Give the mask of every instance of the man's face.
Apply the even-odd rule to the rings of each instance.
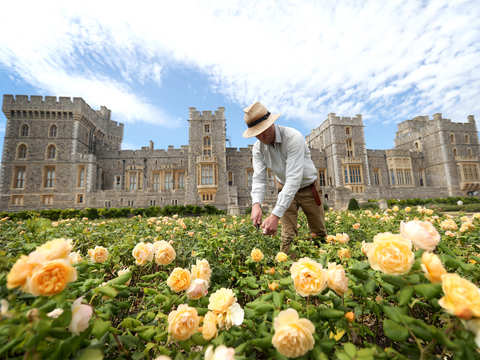
[[[255,137],[264,144],[269,145],[273,143],[275,139],[275,128],[273,124],[271,126],[264,131]]]

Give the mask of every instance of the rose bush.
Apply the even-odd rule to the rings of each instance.
[[[60,219],[54,222],[45,219],[5,220],[0,221],[0,294],[1,306],[0,333],[0,358],[31,358],[64,359],[78,357],[97,359],[152,359],[161,357],[191,359],[235,355],[236,359],[279,358],[302,356],[306,359],[369,359],[442,358],[474,359],[478,357],[480,258],[478,243],[480,216],[450,216],[415,207],[404,209],[393,211],[326,211],[326,221],[329,243],[313,245],[304,214],[300,214],[298,234],[291,246],[294,259],[280,252],[280,236],[265,236],[255,230],[246,217],[134,217],[126,219]],[[429,222],[427,231],[418,228],[401,237],[401,225]],[[153,245],[153,256],[147,246],[136,246],[140,243]]]

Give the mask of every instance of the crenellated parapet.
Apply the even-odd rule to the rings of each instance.
[[[225,108],[223,107],[218,107],[216,111],[213,112],[209,110],[202,111],[198,111],[195,107],[190,107],[189,110],[189,121],[199,121],[214,120],[212,119],[219,120],[224,120],[225,118]]]

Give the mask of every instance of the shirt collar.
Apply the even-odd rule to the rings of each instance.
[[[274,124],[275,130],[275,137],[274,144],[277,143],[281,143],[282,141],[281,133],[278,125],[276,124]]]

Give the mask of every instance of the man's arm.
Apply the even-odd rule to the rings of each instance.
[[[252,178],[252,188],[251,192],[252,204],[251,220],[254,225],[260,225],[262,221],[262,210],[260,204],[263,202],[266,190],[266,166],[263,155],[260,150],[260,144],[256,143],[252,150],[252,163],[254,172]]]

